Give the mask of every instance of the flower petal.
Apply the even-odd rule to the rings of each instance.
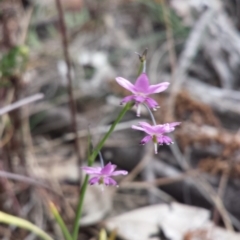
[[[137,125],[132,125],[132,129],[143,131],[148,134],[151,135],[155,134],[153,133],[155,132],[151,129],[147,127],[142,126],[144,127],[135,126]]]
[[[149,124],[146,122],[139,122],[140,127],[142,127],[145,131],[147,133],[151,135],[155,134],[156,133],[155,126],[153,126]]]
[[[135,97],[134,95],[134,100],[138,103],[143,103],[146,99],[146,97],[137,95]]]
[[[144,145],[149,142],[152,138],[152,137],[148,135],[149,136],[146,136],[141,140],[140,144]]]
[[[115,169],[116,167],[117,166],[110,163],[109,163],[104,167],[102,168],[101,173],[101,174],[106,175],[111,175],[111,174]]]
[[[132,129],[143,131],[145,132],[145,129],[141,127],[134,125],[132,125]]]
[[[154,109],[159,107],[158,103],[153,99],[148,97],[145,99],[146,104],[149,106],[149,107]]]
[[[85,166],[87,167],[80,167],[88,174],[99,174],[100,173],[102,168],[100,167],[89,167]]]
[[[175,130],[175,126],[180,125],[178,124],[182,124],[179,122],[175,122],[171,123],[167,123],[163,125],[164,131],[167,132],[171,132]]]
[[[149,86],[149,81],[148,76],[144,73],[142,73],[137,79],[134,86],[137,92],[146,93],[147,95]]]
[[[163,145],[163,136],[159,136],[158,138],[157,136],[157,141],[159,145]]]
[[[177,126],[181,124],[181,122],[172,122],[174,123],[169,123],[170,126],[173,127]]]
[[[108,185],[112,185],[116,186],[117,184],[117,182],[113,179],[109,177],[105,177],[104,180],[104,184],[108,186]]]
[[[138,124],[142,127],[147,127],[152,128],[153,126],[146,122],[139,122]]]
[[[120,171],[115,171],[110,175],[112,176],[123,175],[127,175],[128,173],[128,171],[122,170],[118,170]]]
[[[100,178],[101,177],[94,177],[90,179],[89,182],[90,185],[93,185],[99,182]]]
[[[148,94],[158,93],[163,91],[167,89],[170,83],[166,82],[165,82],[158,84],[154,85],[150,85],[148,89]]]
[[[137,92],[135,90],[135,86],[129,81],[128,80],[121,77],[117,77],[116,79],[117,83],[126,89],[132,92],[133,93]]]
[[[164,125],[158,125],[154,126],[154,127],[156,135],[158,134],[162,134],[166,132],[165,127]]]
[[[135,100],[135,96],[131,95],[132,96],[128,96],[122,99],[121,104],[131,101],[134,101]]]
[[[171,138],[167,136],[162,135],[162,136],[157,137],[157,140],[160,145],[165,144],[169,145],[169,144],[173,143]]]
[[[168,145],[174,142],[172,140],[171,138],[167,136],[163,136],[163,143],[164,143]]]

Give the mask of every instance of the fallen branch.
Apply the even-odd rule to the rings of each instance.
[[[30,103],[41,99],[45,96],[41,93],[37,93],[39,94],[36,94],[32,96],[22,99],[14,103],[0,109],[0,116],[14,110]]]

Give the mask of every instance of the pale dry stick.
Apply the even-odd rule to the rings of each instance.
[[[156,186],[162,186],[174,183],[185,180],[185,179],[191,177],[189,176],[194,177],[198,171],[194,170],[190,170],[176,177],[165,177],[156,179],[153,181],[134,181],[136,182],[123,181],[120,183],[120,187],[126,189],[133,189],[131,188],[138,189],[148,189],[149,187]]]
[[[27,217],[31,211],[33,213],[32,216],[31,221],[37,226],[42,229],[44,229],[43,224],[42,226],[43,218],[43,213],[41,205],[39,205],[39,203],[42,199],[38,197],[38,196],[34,194],[30,194],[30,198],[27,203],[23,206],[22,205],[20,217],[24,218],[28,218]],[[28,236],[23,239],[24,240],[33,240],[36,238],[35,234],[31,233],[29,233]],[[36,211],[38,212],[35,212]]]
[[[34,200],[33,198],[34,206],[35,206],[37,201],[38,206],[36,207],[37,209],[37,211],[35,215],[35,221],[34,221],[36,225],[42,229],[46,229],[48,226],[47,219],[45,217],[45,213],[44,204],[41,198],[40,199],[40,195],[37,195],[33,193],[33,195],[32,193]],[[25,239],[28,240],[32,240],[30,239]],[[36,238],[32,239],[33,240]]]
[[[29,121],[28,115],[29,117],[29,110],[28,106],[24,106],[22,110],[22,114],[24,117],[22,119],[22,125],[23,139],[24,144],[26,147],[28,157],[26,157],[34,160],[34,163],[37,163],[35,156],[31,153],[35,152],[33,150],[33,143],[31,133]],[[28,161],[28,163],[30,166],[31,168],[32,162],[30,161]],[[29,156],[30,155],[32,156]]]
[[[34,107],[35,108],[30,108],[30,115],[38,113],[42,111],[45,111],[50,110],[55,107],[63,104],[69,102],[69,97],[67,95],[63,95],[63,96],[58,97],[53,104],[47,102],[41,103]],[[74,100],[75,101],[81,97],[84,97],[84,95],[81,91],[77,90],[75,90],[74,92],[73,90]]]
[[[204,33],[209,23],[213,17],[215,12],[214,10],[210,9],[209,9],[202,15],[195,25],[195,26],[192,30],[189,36],[184,49],[180,56],[178,65],[175,72],[175,76],[177,76],[177,81],[174,81],[170,87],[170,96],[168,99],[168,104],[166,116],[166,119],[172,121],[174,118],[174,109],[177,96],[186,78],[187,72],[191,63],[196,55],[201,44]]]
[[[76,136],[75,133],[69,133],[60,138],[58,138],[53,141],[51,141],[51,149],[60,145],[64,142],[66,142],[74,140]],[[134,120],[126,122],[119,123],[116,127],[114,131],[119,131],[127,129],[132,125],[140,123],[139,122],[139,118],[138,120]],[[95,135],[99,135],[107,132],[109,129],[111,125],[106,125],[108,126],[102,126],[96,127],[91,129],[92,134],[95,136]],[[87,135],[89,134],[87,128],[86,130],[82,130],[78,131],[78,137],[81,138],[89,136]],[[35,152],[39,152],[42,151],[41,146],[42,145],[35,145]],[[144,122],[144,119],[140,119],[143,120]]]
[[[16,211],[18,215],[19,214],[21,207],[19,202],[14,191],[12,189],[9,184],[8,178],[4,178],[3,176],[0,180],[1,180],[1,184],[3,189],[12,200],[13,202],[13,207],[15,211]],[[1,170],[2,166],[1,168],[0,166],[0,172]]]
[[[231,220],[227,211],[225,208],[223,203],[220,197],[216,194],[214,190],[207,181],[200,176],[196,176],[198,177],[192,179],[192,183],[200,192],[205,198],[207,200],[213,203],[222,217],[224,224],[229,231],[234,231],[234,229],[231,223]],[[182,169],[186,171],[190,170],[190,167],[185,158],[182,154],[179,148],[176,143],[171,145],[171,149],[174,155]],[[174,136],[171,136],[173,139],[174,140]]]
[[[169,194],[159,188],[155,187],[157,186],[152,185],[152,186],[147,189],[150,190],[151,194],[154,195],[160,199],[164,201],[164,202],[169,204],[173,202],[177,202],[177,200],[175,199]],[[151,204],[151,199],[150,202]]]
[[[125,177],[120,183],[120,185],[121,187],[125,185],[126,186],[131,186],[132,182],[131,182],[144,168],[147,164],[149,164],[150,160],[152,160],[152,153],[153,155],[152,147],[151,145],[147,145],[145,149],[145,153],[142,159],[130,173],[130,174]],[[165,192],[157,188],[153,181],[153,183],[149,185],[148,185],[147,189],[154,195],[162,199],[166,202],[170,202],[175,201],[175,199]]]
[[[33,6],[30,5],[24,12],[25,12],[23,21],[20,23],[22,24],[20,37],[19,38],[19,45],[25,44],[23,43],[25,42],[28,32],[28,30],[31,18],[33,11]]]
[[[152,149],[151,145],[147,144],[145,148],[145,152],[143,157],[140,161],[130,173],[121,181],[120,182],[120,186],[122,186],[122,184],[126,184],[127,185],[142,171],[147,164],[151,164],[150,163],[152,159]],[[164,197],[166,195],[161,195],[158,190],[155,186],[151,185],[151,187],[147,189],[150,192],[156,196],[157,194],[158,198],[160,195]],[[151,194],[150,196],[152,196]]]
[[[219,213],[220,213],[223,220],[224,224],[229,231],[234,231],[234,229],[232,225],[231,220],[238,229],[240,229],[240,223],[232,216],[227,211],[221,199],[212,187],[205,179],[200,176],[195,176],[197,177],[192,178],[191,183],[197,188],[204,198],[215,206]],[[173,151],[173,155],[174,154],[178,153],[178,156],[174,155],[176,159],[177,158],[185,162],[185,164],[180,165],[184,171],[190,171],[190,167],[178,147],[177,144],[173,144],[172,147],[178,149]]]
[[[6,133],[2,138],[2,136],[7,125],[7,122],[10,121],[9,116],[8,114],[3,114],[1,118],[2,121],[2,125],[0,129],[0,148],[3,148],[11,139],[13,135],[13,128],[10,124],[11,129],[8,131]],[[15,204],[14,206],[15,206],[18,213],[20,210],[20,206],[19,201],[18,201],[14,192],[9,186],[9,183],[7,178],[4,178],[2,179],[3,183],[3,187],[6,187],[7,194],[8,194],[11,199],[12,197],[12,199]],[[7,108],[12,101],[14,96],[14,90],[12,89],[11,88],[7,94],[6,100],[7,106]],[[2,109],[4,109],[3,107]],[[0,110],[1,112],[1,108]],[[5,108],[6,110],[6,107]]]
[[[26,217],[30,211],[34,204],[34,202],[33,204],[31,200],[30,207],[26,205],[29,205],[29,203],[28,203],[24,206],[21,208],[21,212],[20,215],[22,218],[26,218]],[[9,232],[11,233],[16,230],[17,227],[13,225],[10,225],[9,228],[10,228]],[[23,240],[29,239],[33,239],[37,238],[35,236],[35,234],[31,234],[33,233],[30,234],[28,235],[33,237],[31,238],[26,238]],[[43,227],[38,225],[34,225],[36,226],[42,229],[43,229]],[[3,239],[8,240],[10,237],[10,236]],[[41,198],[37,198],[40,200],[41,200]],[[21,191],[22,190],[18,191],[21,192]],[[42,215],[41,218],[43,217]],[[38,219],[39,221],[39,216]],[[34,194],[33,196],[35,196]],[[2,197],[4,197],[3,195]]]
[[[5,114],[6,115],[3,115],[0,119],[1,124],[0,127],[0,138],[2,137],[6,124],[9,120],[9,116]],[[10,105],[14,97],[14,89],[9,89],[9,92],[8,90],[6,98],[5,100],[5,104],[3,104],[7,106]]]
[[[24,106],[22,110],[22,113],[24,117],[22,119],[22,132],[24,137],[23,138],[24,145],[26,146],[25,151],[26,151],[25,155],[26,153],[27,167],[28,165],[27,171],[27,175],[29,172],[33,172],[33,169],[35,170],[34,173],[35,172],[39,171],[39,167],[36,155],[35,154],[33,142],[31,132],[28,116],[29,116],[29,110],[28,106]]]
[[[7,123],[10,122],[10,118],[8,114],[3,114],[0,119],[0,148],[2,148],[9,142],[12,137],[14,131],[12,125],[10,125],[11,129],[4,135],[5,129],[7,127]],[[9,89],[9,92],[8,90],[5,103],[8,107],[10,105],[14,97],[14,91],[13,89]]]
[[[176,200],[170,195],[158,188],[160,186],[162,186],[178,182],[183,180],[189,177],[190,176],[182,174],[185,176],[181,176],[174,178],[161,178],[154,180],[156,181],[149,182],[151,181],[139,182],[129,182],[121,184],[120,187],[124,189],[143,189],[150,190],[152,194],[158,197],[166,202],[170,203]]]
[[[33,159],[34,163],[38,163],[37,162],[36,159],[36,155],[35,157],[33,149],[33,144],[30,127],[29,119],[29,110],[28,106],[24,105],[21,112],[20,112],[22,120],[21,122],[22,126],[21,125],[22,135],[22,139],[26,147],[26,157],[27,163],[31,166],[32,161],[29,161],[29,159]],[[34,8],[33,7],[31,3],[30,5],[26,10],[25,8],[25,13],[22,23],[21,21],[22,27],[21,26],[22,29],[21,34],[19,38],[19,44],[23,45],[25,43],[28,31],[29,26]],[[42,98],[44,97],[44,96],[41,92]],[[35,164],[36,167],[37,164]],[[40,97],[40,92],[39,95]]]
[[[153,54],[151,58],[151,60],[149,60],[149,76],[151,80],[155,83],[159,80],[159,70],[158,66],[160,62],[163,57],[167,52],[168,50],[167,46],[167,42],[164,42]],[[160,71],[161,73],[161,70]]]
[[[195,186],[198,187],[199,190],[202,189],[209,195],[210,199],[214,204],[219,213],[220,213],[223,220],[224,224],[228,231],[234,232],[234,228],[233,228],[230,216],[225,207],[223,203],[221,198],[215,192],[215,191],[209,183],[204,179],[200,176],[196,179],[199,181],[194,181]]]
[[[224,195],[225,190],[227,186],[227,184],[229,179],[230,169],[227,169],[227,171],[222,173],[222,177],[221,175],[218,191],[218,196],[222,199]],[[216,208],[215,207],[213,214],[213,223],[214,221],[215,225],[217,225],[219,220],[219,214]]]
[[[7,240],[11,239],[12,234],[12,230],[11,227],[9,227],[7,228],[2,230],[2,234],[3,238],[2,240]]]
[[[179,64],[175,71],[176,71],[175,75],[178,76],[178,81],[173,82],[170,90],[171,94],[168,104],[168,108],[167,119],[174,119],[174,108],[176,100],[177,95],[183,83],[187,73],[187,71],[200,46],[203,35],[208,23],[210,22],[210,20],[214,15],[214,10],[207,10],[201,17],[192,31],[189,37],[184,50],[180,57]],[[226,227],[232,231],[233,229],[230,219],[227,212],[224,207],[221,199],[216,196],[208,191],[211,200],[215,205],[218,209],[221,214]],[[171,145],[171,148],[178,162],[184,170],[188,169],[188,165],[186,161],[181,162],[185,158],[180,156],[180,151],[176,145]],[[209,184],[205,180],[201,179],[200,183],[202,187],[205,191],[210,188]],[[194,183],[199,189],[199,185],[194,182]],[[205,197],[207,195],[203,194]],[[209,197],[208,198],[209,201]]]
[[[105,147],[125,147],[136,146],[136,142],[140,141],[139,140],[139,136],[135,137],[133,137],[129,138],[129,136],[125,136],[127,137],[116,139],[114,139],[114,141],[111,139],[106,140],[105,145]]]
[[[222,47],[220,43],[217,40],[213,39],[215,40],[211,41],[206,40],[207,43],[205,45],[205,52],[207,57],[210,60],[211,64],[218,76],[220,81],[220,83],[223,89],[227,89],[229,90],[233,89],[235,79],[234,78],[234,74],[232,71],[231,67],[227,64],[226,63],[226,58],[224,54],[222,54]]]
[[[13,4],[13,2],[8,6],[10,7],[8,11],[5,9],[5,14],[1,17],[3,17],[2,21],[4,26],[3,29],[3,34],[5,42],[4,43],[5,48],[9,50],[13,47],[22,45],[24,39],[21,35],[24,31],[23,23],[26,19],[25,11],[23,10],[23,6],[15,1]],[[15,129],[14,134],[12,137],[12,142],[14,142],[14,148],[12,148],[19,158],[22,165],[26,164],[25,163],[24,154],[21,149],[22,148],[21,141],[22,136],[18,134],[18,130],[21,129],[21,120],[19,117],[21,112],[18,108],[21,106],[15,106],[16,111],[11,115],[11,119],[13,123],[14,129]],[[17,103],[21,103],[21,97],[22,81],[21,77],[23,69],[21,69],[20,74],[17,74],[8,76],[8,80],[12,82],[12,86],[14,90],[14,98]],[[14,105],[10,105],[0,110],[0,116],[14,109]],[[14,21],[14,28],[10,27],[12,22],[11,19],[15,18],[19,21]],[[9,11],[12,12],[13,10],[13,17],[6,13]],[[9,161],[9,165],[12,165],[12,161]],[[19,10],[16,12],[15,6]],[[15,37],[18,36],[18,38]]]
[[[22,175],[17,174],[8,172],[6,171],[0,170],[0,178],[4,178],[13,180],[26,183],[32,185],[45,188],[53,192],[54,192],[59,195],[59,194],[55,192],[52,188],[45,183],[33,178]]]
[[[18,101],[14,103],[4,107],[0,109],[0,116],[14,110],[23,106],[32,102],[42,99],[45,96],[41,93],[39,93],[32,96],[28,97],[27,97]]]
[[[11,139],[14,133],[14,130],[12,126],[9,127],[11,127],[9,131],[5,134],[3,138],[2,139],[0,134],[0,140],[1,138],[0,143],[0,148],[3,148]],[[3,123],[4,121],[3,125],[4,123],[3,129],[7,122],[7,120],[4,120],[9,118],[5,115],[2,117],[4,118]]]
[[[149,163],[146,167],[145,166],[142,176],[143,174],[143,179],[146,181],[154,181],[155,177],[155,173],[153,165],[153,160],[150,165]],[[151,187],[147,190],[148,192],[148,201],[151,205],[156,203],[156,193],[155,195],[156,189],[155,191],[156,187],[154,184],[152,187]]]
[[[211,203],[213,203],[220,214],[223,220],[224,224],[228,230],[233,232],[234,231],[233,224],[239,231],[240,229],[240,221],[230,213],[227,211],[224,205],[222,200],[215,191],[209,183],[204,179],[200,176],[196,179],[198,180],[194,182],[196,186],[205,198],[207,200]],[[208,195],[204,194],[204,192],[210,194]],[[200,185],[202,186],[198,186],[198,184]]]
[[[146,145],[145,152],[143,158],[141,160],[129,174],[120,182],[120,187],[121,185],[122,184],[127,183],[133,180],[143,169],[146,165],[147,164],[149,163],[152,158],[152,149],[151,145]]]
[[[66,25],[65,25],[63,9],[61,4],[61,0],[55,0],[58,13],[60,28],[61,35],[62,39],[62,44],[64,55],[65,60],[67,67],[67,75],[66,75],[68,82],[68,86],[69,102],[71,117],[72,121],[72,125],[73,133],[74,131],[76,137],[75,140],[75,148],[78,160],[78,164],[81,165],[81,155],[79,142],[78,133],[77,119],[76,104],[74,100],[72,82],[71,68],[71,64],[68,47],[68,42]],[[81,172],[79,172],[80,174],[81,175]],[[81,176],[80,177],[79,179],[81,179]]]
[[[18,44],[19,45],[23,45],[25,41],[27,35],[28,29],[32,14],[33,10],[33,8],[31,5],[25,12],[23,20],[19,23],[22,24],[21,29],[21,33],[19,37]],[[32,102],[42,99],[44,96],[44,94],[40,93],[39,93],[32,96],[22,99],[6,107],[5,111],[7,110],[8,112],[16,109],[26,105]],[[4,145],[8,142],[8,140],[4,142],[1,144]],[[23,138],[24,140],[25,136],[23,133]],[[0,110],[0,116],[1,114],[1,108]],[[22,114],[21,110],[20,113],[21,114]],[[6,108],[9,107],[10,106],[10,108]]]
[[[186,171],[190,170],[190,167],[187,161],[177,145],[176,140],[173,134],[171,132],[169,135],[172,139],[174,143],[175,144],[171,144],[170,147],[171,150],[176,159],[177,162],[182,169]]]
[[[240,223],[239,219],[238,219],[233,215],[229,212],[228,213],[228,214],[234,227],[239,231],[240,229]]]
[[[169,55],[170,62],[171,68],[171,82],[172,84],[175,80],[175,72],[177,60],[177,58],[175,50],[175,42],[173,34],[172,25],[171,23],[169,10],[166,4],[165,0],[157,0],[157,2],[160,2],[162,6],[164,22],[165,22],[167,39],[167,44]]]
[[[153,83],[154,83],[158,82],[161,77],[162,74],[161,73],[163,71],[160,66],[160,71],[159,68],[160,64],[163,57],[167,54],[168,50],[167,42],[164,42],[154,53],[150,61],[149,62],[149,75],[151,80],[152,78]],[[177,45],[183,44],[184,41],[181,39],[175,41],[175,46],[173,47],[179,46]],[[168,77],[171,79],[172,76]],[[159,70],[160,72],[160,76],[159,74]],[[167,81],[172,81],[170,80],[169,80]]]

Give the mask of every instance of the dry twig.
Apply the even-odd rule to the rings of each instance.
[[[36,186],[45,188],[49,190],[53,191],[53,189],[45,183],[42,182],[36,179],[22,175],[17,174],[8,172],[6,171],[0,170],[0,178],[5,178],[18,181],[22,182]]]
[[[162,186],[185,180],[187,178],[193,175],[196,175],[197,171],[195,170],[191,170],[189,171],[188,171],[175,177],[169,177],[159,178],[152,181],[148,181],[140,182],[137,181],[131,182],[122,181],[120,184],[120,187],[126,189],[133,189],[131,188],[138,189],[148,189],[149,187],[156,186]]]
[[[175,50],[175,42],[173,34],[172,26],[171,21],[169,15],[169,10],[166,4],[165,0],[156,0],[161,3],[163,11],[163,15],[166,27],[167,43],[168,50],[169,54],[171,69],[172,77],[171,82],[172,84],[175,80],[175,76],[176,77],[175,73],[177,58]]]
[[[205,30],[214,15],[214,11],[211,9],[205,12],[200,18],[193,29],[192,30],[188,39],[186,43],[185,48],[181,54],[180,57],[178,66],[177,66],[175,75],[178,79],[172,83],[170,90],[170,96],[168,99],[168,111],[166,115],[166,119],[170,121],[174,120],[174,111],[176,99],[179,92],[186,78],[187,71],[194,57],[195,57],[203,38]]]
[[[56,4],[58,12],[60,28],[62,40],[62,45],[64,53],[64,56],[67,67],[67,74],[68,86],[69,102],[72,120],[72,125],[73,131],[77,137],[78,135],[78,133],[76,110],[76,105],[74,100],[72,83],[71,68],[71,63],[68,48],[68,46],[67,31],[64,20],[64,15],[62,6],[60,0],[56,0]],[[76,137],[75,140],[75,146],[76,152],[78,159],[78,164],[81,165],[81,155],[80,150],[79,139],[80,138]],[[81,178],[82,177],[78,178],[81,179]]]
[[[27,97],[11,104],[7,106],[0,109],[0,115],[2,115],[14,110],[23,106],[32,102],[42,99],[44,96],[43,94],[39,93],[32,96],[28,97]]]

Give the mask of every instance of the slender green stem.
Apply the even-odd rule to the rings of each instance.
[[[63,220],[54,204],[51,201],[49,205],[50,206],[50,210],[52,213],[54,217],[61,229],[65,239],[68,240],[72,240],[72,237],[67,228]]]
[[[91,155],[89,160],[90,166],[94,163],[96,157],[103,146],[105,142],[113,131],[118,123],[120,122],[122,118],[126,113],[127,111],[133,107],[134,103],[127,103],[120,113],[119,114],[117,118],[110,128],[109,130],[102,139],[97,146]]]
[[[77,240],[79,227],[80,227],[80,220],[82,212],[83,205],[84,201],[84,199],[88,184],[89,175],[86,175],[84,181],[81,191],[81,192],[77,208],[77,211],[74,223],[73,233],[72,238],[73,240]]]
[[[88,165],[91,166],[94,162],[96,157],[103,146],[105,142],[113,131],[116,126],[129,109],[131,109],[133,105],[133,103],[127,103],[120,113],[119,114],[117,118],[108,131],[99,143],[93,152],[90,156],[88,160]],[[78,230],[80,225],[79,221],[82,213],[82,209],[85,195],[88,184],[89,175],[88,177],[88,174],[85,178],[81,191],[77,208],[77,211],[74,223],[73,232],[72,236],[73,240],[77,240],[78,234]]]
[[[141,61],[140,64],[138,71],[137,75],[138,74],[139,77],[143,72],[144,74],[146,71],[146,61],[143,61],[139,60]]]
[[[14,225],[21,228],[26,229],[34,233],[38,236],[44,240],[53,240],[53,238],[51,237],[41,229],[35,225],[28,221],[24,219],[7,214],[3,212],[0,212],[0,222],[3,223],[11,225]]]

